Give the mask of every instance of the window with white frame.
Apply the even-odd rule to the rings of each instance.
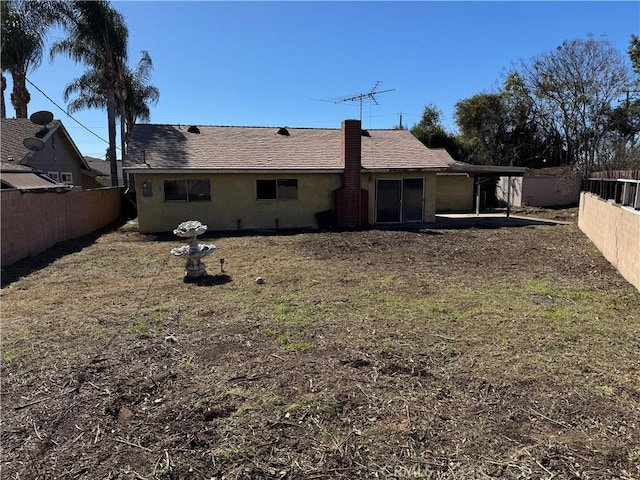
[[[59,173],[57,172],[49,171],[48,173],[47,171],[47,176],[56,181],[57,182],[61,181],[60,180]]]
[[[71,172],[60,172],[60,180],[62,183],[72,185],[73,183],[73,176]]]

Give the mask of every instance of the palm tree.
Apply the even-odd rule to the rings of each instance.
[[[15,109],[17,118],[27,118],[27,106],[30,100],[30,95],[26,85],[27,73],[38,67],[41,63],[43,55],[46,32],[53,23],[62,21],[63,16],[68,10],[68,5],[64,2],[60,1],[40,2],[24,0],[3,0],[0,5],[1,33],[1,57],[2,73],[8,72],[12,75],[13,86],[11,97],[11,102]],[[4,94],[6,87],[6,79],[2,74],[2,118],[6,117]]]
[[[124,156],[126,142],[128,143],[134,124],[139,120],[148,121],[150,117],[150,105],[156,105],[159,99],[159,90],[154,86],[148,84],[153,66],[151,58],[147,51],[142,51],[142,58],[133,70],[124,65],[122,79],[124,90],[117,96],[119,101],[116,106],[116,113],[121,119],[122,156]],[[88,108],[106,108],[106,94],[104,82],[100,71],[93,69],[87,72],[67,85],[63,93],[66,102],[74,95],[78,95],[66,106],[71,113]]]
[[[2,93],[0,99],[1,104],[0,105],[0,118],[6,118],[6,108],[5,104],[4,91],[6,90],[7,84],[4,74],[1,74],[0,77],[1,85],[1,89]]]
[[[51,56],[64,53],[77,62],[83,62],[89,67],[89,71],[79,79],[87,80],[98,72],[101,79],[100,83],[101,87],[99,91],[104,93],[108,119],[109,143],[109,151],[112,185],[118,185],[118,179],[116,153],[116,129],[115,125],[116,111],[116,89],[121,91],[123,66],[126,64],[127,52],[128,30],[122,15],[110,6],[109,2],[105,0],[98,1],[72,1],[73,12],[65,26],[69,38],[56,41],[51,48]]]
[[[134,125],[139,120],[146,121],[150,121],[150,105],[156,105],[159,99],[159,91],[157,87],[149,84],[151,73],[153,69],[153,64],[150,56],[147,51],[141,51],[142,56],[141,59],[133,70],[127,69],[124,76],[127,94],[124,107],[126,130],[124,137],[128,143],[131,136]]]
[[[151,58],[147,51],[142,51],[142,58],[133,70],[126,68],[123,76],[125,88],[120,96],[120,104],[119,113],[121,121],[121,134],[122,158],[124,159],[126,149],[126,145],[129,141],[135,124],[138,119],[145,121],[150,120],[150,104],[156,105],[159,99],[159,90],[155,86],[148,84],[153,66]],[[128,185],[127,180],[124,185]]]

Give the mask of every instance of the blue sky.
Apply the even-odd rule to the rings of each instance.
[[[519,62],[553,50],[565,40],[605,35],[625,57],[631,35],[640,35],[640,2],[457,2],[308,2],[112,1],[112,5],[124,15],[129,29],[129,65],[137,64],[142,50],[148,50],[155,64],[151,83],[160,89],[160,102],[152,110],[151,122],[164,124],[235,125],[339,128],[342,119],[360,117],[359,103],[334,103],[339,99],[368,92],[379,81],[378,90],[392,90],[376,97],[379,105],[363,102],[362,119],[364,128],[393,128],[403,115],[403,124],[411,127],[419,120],[425,104],[434,104],[443,112],[443,124],[452,132],[455,128],[453,113],[457,101],[497,89],[504,72]],[[63,87],[86,68],[60,56],[50,62],[47,56],[40,67],[28,75],[29,79],[58,105],[65,106],[62,96]],[[32,98],[28,111],[49,110],[62,120],[83,155],[104,158],[107,144],[76,123],[36,89],[28,85]],[[91,109],[72,115],[101,138],[108,139],[106,112]],[[9,97],[11,81],[6,94],[8,117],[15,116]],[[50,41],[62,35],[56,30],[49,35]]]

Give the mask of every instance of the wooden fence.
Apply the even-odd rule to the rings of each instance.
[[[590,178],[597,179],[619,179],[640,180],[640,170],[628,171],[624,171],[616,170],[614,171],[606,171],[596,172],[591,175]]]

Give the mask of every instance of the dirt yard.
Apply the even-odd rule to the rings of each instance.
[[[176,236],[146,236],[122,229],[58,245],[42,255],[2,271],[2,386],[1,479],[151,479],[468,479],[473,478],[640,479],[640,293],[625,281],[573,224],[568,225],[409,231],[332,232],[210,237],[202,240],[219,248],[206,260],[209,276],[199,283],[183,283],[184,263],[168,251],[185,243]]]

